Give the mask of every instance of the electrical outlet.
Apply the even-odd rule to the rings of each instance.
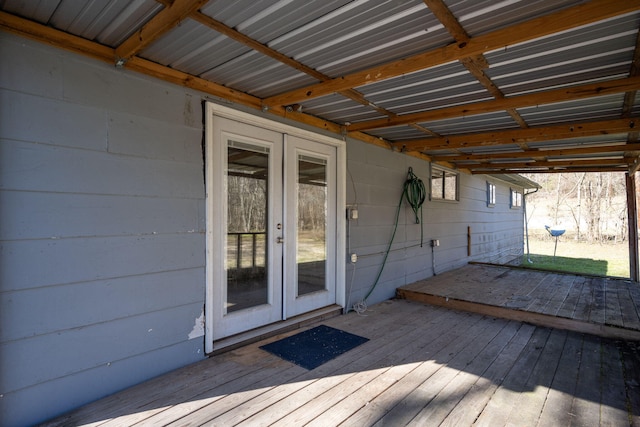
[[[440,246],[440,241],[438,239],[435,239],[431,240],[431,245],[432,247],[436,247]]]
[[[357,258],[358,258],[356,253],[352,253],[350,259],[351,257],[351,263],[355,263],[357,262]]]

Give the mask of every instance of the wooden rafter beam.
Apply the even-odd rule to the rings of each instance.
[[[481,133],[452,135],[435,138],[427,138],[418,140],[400,141],[393,143],[399,147],[403,147],[407,151],[419,151],[443,149],[453,149],[475,147],[518,144],[523,143],[557,140],[598,135],[627,133],[635,130],[636,126],[640,127],[640,121],[635,118],[591,122],[571,123],[562,125],[530,128]]]
[[[2,11],[0,11],[0,28],[19,35],[25,37],[60,48],[91,57],[103,61],[112,63],[114,56],[114,49],[52,28]]]
[[[625,144],[590,147],[563,149],[551,149],[539,150],[531,149],[523,151],[511,152],[487,153],[479,154],[431,156],[433,161],[461,162],[462,161],[477,161],[479,162],[491,160],[525,158],[523,159],[537,158],[561,157],[623,152],[624,153],[634,152],[640,150],[640,142],[633,144]]]
[[[124,63],[162,35],[179,24],[182,21],[209,1],[207,0],[174,0],[171,4],[163,9],[141,28],[132,35],[119,46],[115,49],[116,61]]]
[[[548,35],[634,11],[640,9],[640,0],[593,0],[587,3],[582,4],[470,39],[466,43],[454,44],[396,61],[367,69],[320,83],[263,99],[265,106],[278,106],[289,105],[348,89],[387,79],[469,57]]]
[[[332,80],[330,77],[266,45],[259,42],[228,26],[223,23],[208,16],[199,11],[195,11],[189,16],[194,20],[258,52],[275,60],[312,77],[322,82]],[[365,98],[363,94],[353,89],[347,89],[339,92],[342,95],[362,105],[371,107],[381,114],[393,117],[397,115],[383,108],[377,106]]]
[[[294,59],[267,46],[226,25],[225,24],[206,15],[201,12],[197,11],[191,15],[191,18],[223,35],[232,39],[260,53],[312,77],[318,80],[323,81],[331,79],[322,73],[297,61]]]
[[[633,159],[627,158],[622,158],[618,159],[604,159],[600,160],[596,159],[576,160],[541,161],[513,162],[491,163],[491,162],[472,164],[466,164],[460,165],[470,170],[489,169],[493,169],[497,168],[504,169],[529,168],[539,168],[543,167],[547,168],[562,167],[595,167],[599,166],[604,167],[618,167],[627,166],[633,163]]]
[[[458,44],[468,43],[471,38],[464,28],[446,5],[443,0],[423,0],[426,5],[452,36]],[[483,54],[479,54],[466,58],[461,58],[460,62],[493,97],[500,100],[506,96],[502,92],[484,72],[489,66],[488,62]],[[508,109],[508,113],[520,127],[524,128],[528,127],[527,123],[515,109]]]
[[[361,122],[347,126],[347,131],[359,131],[417,123],[459,117],[465,117],[515,108],[521,108],[600,96],[640,89],[640,77],[636,76],[622,79],[570,87],[501,99],[480,102],[399,116],[395,118],[381,119]]]
[[[499,169],[499,168],[488,170],[470,170],[469,173],[474,174],[490,175],[499,174],[515,174],[538,173],[564,173],[595,172],[618,172],[623,173],[627,172],[627,166],[617,167],[611,167],[605,166],[603,167],[569,167],[547,168],[534,168],[512,169]]]

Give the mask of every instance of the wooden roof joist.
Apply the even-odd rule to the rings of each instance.
[[[460,117],[464,117],[492,112],[568,101],[631,91],[640,90],[640,76],[626,78],[558,89],[542,92],[468,104],[403,115],[391,118],[379,119],[352,124],[346,127],[348,131],[360,131],[417,123]]]
[[[585,172],[589,173],[608,172],[628,173],[629,168],[625,166],[615,167],[590,167],[587,166],[583,167],[568,167],[546,168],[543,167],[539,168],[531,168],[511,169],[507,168],[483,169],[469,170],[469,173],[473,174],[492,175],[515,174],[547,173],[580,173]]]
[[[619,159],[603,159],[573,160],[560,160],[534,161],[512,162],[492,162],[472,164],[463,163],[458,166],[471,170],[490,169],[498,168],[503,169],[513,169],[529,167],[534,168],[576,167],[593,166],[612,167],[616,168],[626,166],[633,164],[635,159],[631,158],[621,158]]]
[[[592,154],[615,153],[623,152],[624,153],[640,151],[640,143],[628,144],[621,144],[579,148],[559,149],[532,149],[520,151],[493,153],[464,154],[442,155],[431,155],[432,161],[448,161],[452,162],[473,161],[484,161],[494,159],[534,158],[544,158],[556,156],[576,156]]]
[[[393,144],[408,151],[422,151],[442,149],[455,149],[484,146],[490,146],[558,140],[607,134],[624,134],[634,130],[638,120],[634,118],[602,121],[570,123],[556,126],[532,127],[525,129],[515,129],[502,131],[467,134],[452,135],[440,137],[426,138],[418,140],[398,141]]]
[[[207,0],[173,0],[171,4],[166,7],[120,45],[115,50],[116,61],[121,61],[120,64],[125,62],[172,28],[176,26],[193,12],[201,7],[209,1]]]

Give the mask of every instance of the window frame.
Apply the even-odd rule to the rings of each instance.
[[[518,190],[519,189],[510,188],[510,208],[513,209],[517,209],[522,208],[523,198],[523,192]]]
[[[487,195],[486,193],[487,199],[486,198],[487,206],[488,207],[495,207],[496,203],[497,195],[497,189],[496,184],[489,181],[486,181],[486,187]]]
[[[459,173],[440,167],[436,167],[432,166],[430,174],[430,190],[429,194],[430,200],[450,202],[459,202]],[[438,185],[437,189],[441,189],[442,193],[437,196],[434,193],[435,188],[434,183],[434,178],[442,179],[442,183]],[[453,198],[450,197],[451,195],[449,191],[451,184],[447,185],[452,177],[454,180],[454,186],[455,186]],[[440,174],[436,178],[435,174]],[[450,178],[448,181],[447,177]]]

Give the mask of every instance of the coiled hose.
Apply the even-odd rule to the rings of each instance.
[[[421,223],[421,248],[423,245],[423,236],[422,213],[422,206],[426,198],[426,189],[424,183],[413,172],[410,166],[408,173],[408,177],[404,185],[403,194],[414,212],[416,224]],[[420,210],[420,218],[418,218],[418,210]],[[401,197],[400,204],[402,201],[402,195]]]

